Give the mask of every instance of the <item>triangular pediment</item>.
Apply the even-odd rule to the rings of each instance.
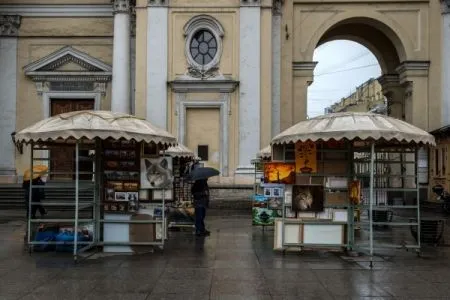
[[[112,67],[104,62],[70,46],[67,46],[42,58],[24,67],[25,75],[35,75],[42,72],[75,72],[73,71],[81,72],[108,73],[112,72]]]

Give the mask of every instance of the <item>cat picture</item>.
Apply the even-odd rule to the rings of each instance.
[[[172,165],[172,159],[169,157],[162,157],[158,158],[143,158],[141,161],[141,188],[154,189],[170,188],[173,182]]]

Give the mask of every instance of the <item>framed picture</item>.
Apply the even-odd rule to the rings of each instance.
[[[112,188],[106,188],[105,191],[105,201],[115,201],[115,190]]]
[[[109,211],[116,212],[117,212],[119,208],[118,207],[118,203],[110,203],[109,206],[110,210],[109,208]]]
[[[280,198],[270,198],[268,201],[268,207],[271,209],[281,209],[282,207],[282,199]]]
[[[140,202],[150,201],[152,192],[146,189],[140,189],[138,193],[138,198]]]
[[[128,212],[137,212],[139,209],[139,204],[138,200],[133,200],[128,202]]]
[[[308,212],[322,212],[324,209],[324,189],[322,185],[310,185],[308,186],[294,185],[292,195],[292,210],[297,212],[301,211]]]
[[[295,163],[284,163],[272,162],[264,164],[264,182],[267,183],[293,184],[295,183]]]
[[[152,196],[152,200],[162,200],[163,198],[163,191],[164,191],[164,196],[165,200],[172,200],[172,190],[166,189],[168,190],[157,190],[153,190]]]
[[[123,213],[128,211],[128,203],[122,202],[123,203],[118,203],[117,206],[118,209],[117,210],[118,212],[122,212]]]
[[[123,185],[123,189],[126,191],[137,191],[138,189],[138,183],[132,182],[124,182]]]
[[[118,201],[127,201],[127,193],[125,192],[115,192],[115,199],[113,200]]]
[[[113,170],[118,168],[119,166],[119,165],[118,161],[106,161],[106,168],[110,169],[114,169]]]
[[[110,158],[119,158],[120,154],[121,153],[117,150],[105,150],[105,157]]]
[[[127,201],[138,201],[139,195],[139,193],[137,192],[128,192],[127,191],[126,196]]]
[[[272,191],[272,197],[283,197],[283,189],[281,188],[273,188]]]
[[[151,157],[152,156],[158,156],[159,154],[159,147],[154,143],[150,143],[148,144],[143,144],[143,156]]]
[[[159,157],[157,158],[141,158],[141,169],[140,182],[141,188],[146,189],[153,189],[172,188],[173,179],[172,166],[172,157]]]
[[[114,189],[116,191],[122,191],[123,189],[123,183],[119,181],[109,181],[107,184],[108,187]]]
[[[272,195],[272,188],[264,188],[264,196],[267,197],[271,197]]]

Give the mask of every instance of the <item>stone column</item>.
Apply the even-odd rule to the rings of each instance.
[[[168,99],[167,92],[168,68],[168,0],[149,0],[147,10],[147,87],[147,120],[164,129],[167,129],[167,103]]]
[[[410,97],[411,101],[405,100],[405,120],[418,127],[426,131],[429,131],[429,101],[428,96],[429,96],[428,73],[430,62],[426,61],[408,61],[401,64],[397,69],[399,76],[400,83],[406,87],[409,86],[413,89]]]
[[[281,108],[280,110],[281,102],[281,20],[282,0],[273,0],[272,27],[272,128],[272,137],[280,133],[281,117]]]
[[[450,0],[445,0],[441,2],[442,10],[442,40],[443,42],[441,70],[442,70],[442,95],[441,99],[442,103],[441,107],[442,117],[442,126],[450,125],[450,60]]]
[[[136,83],[136,16],[135,11],[132,7],[130,25],[130,32],[131,36],[130,41],[130,113],[135,115],[136,107],[136,102],[135,104],[136,99],[135,95]]]
[[[18,30],[20,26],[21,20],[20,16],[14,15],[0,15],[0,106],[0,152],[1,156],[0,163],[0,183],[10,183],[15,182],[16,178],[15,159],[15,146],[12,141],[11,134],[16,131],[16,112],[17,90],[17,56]]]
[[[261,15],[260,0],[240,0],[240,38],[239,79],[240,83],[239,104],[239,165],[236,171],[237,174],[254,174],[254,167],[250,164],[252,160],[261,147],[260,142],[260,85],[261,63],[260,59]]]
[[[378,81],[382,87],[382,91],[387,100],[387,114],[392,117],[399,119],[404,120],[405,116],[405,112],[403,111],[404,105],[404,87],[400,83],[398,74],[386,74],[379,77]]]
[[[307,89],[309,85],[313,82],[313,73],[316,66],[318,62],[293,62],[293,101],[292,105],[293,113],[293,123],[295,124],[301,121],[306,120],[307,114]]]
[[[114,7],[114,30],[113,53],[113,65],[111,110],[117,112],[130,113],[131,107],[131,92],[130,85],[131,81],[130,58],[130,7],[129,0],[114,0],[113,9]]]

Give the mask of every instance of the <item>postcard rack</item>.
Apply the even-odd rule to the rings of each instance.
[[[25,238],[30,254],[35,250],[52,249],[72,252],[75,262],[81,256],[95,254],[87,250],[103,247],[104,252],[127,252],[138,253],[144,248],[150,251],[155,247],[163,249],[167,234],[167,220],[165,212],[166,196],[171,194],[172,188],[164,184],[171,181],[171,159],[159,155],[156,145],[144,145],[134,142],[117,141],[113,142],[97,140],[95,141],[66,141],[62,143],[31,143],[31,171],[37,161],[50,162],[49,153],[52,149],[67,147],[74,149],[75,172],[47,172],[49,176],[58,174],[74,180],[49,182],[45,185],[30,185],[29,211],[33,205],[40,204],[47,207],[68,207],[70,211],[51,211],[51,217],[32,219],[29,213],[27,220],[27,233]],[[40,203],[31,203],[31,196],[34,189],[74,189],[74,199],[59,201],[55,203],[44,201]],[[157,164],[159,169],[165,172],[165,179],[155,190],[148,181],[144,187],[141,183],[148,169],[145,165],[144,160]],[[92,172],[82,172],[79,167],[81,159],[80,150],[89,151],[89,157],[83,157],[83,161],[92,161]],[[62,235],[63,240],[51,238],[42,234],[46,230],[54,230],[53,236]],[[91,198],[81,197],[83,191],[90,191]],[[81,176],[91,180],[80,180]]]

